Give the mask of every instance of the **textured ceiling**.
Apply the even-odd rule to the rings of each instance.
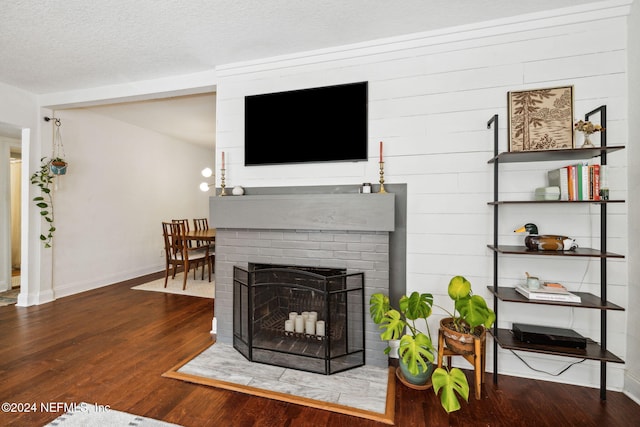
[[[211,70],[219,65],[390,37],[592,2],[594,0],[540,0],[532,1],[494,0],[320,0],[314,1],[280,0],[12,0],[3,2],[0,18],[0,81],[36,94],[53,93],[181,75]]]

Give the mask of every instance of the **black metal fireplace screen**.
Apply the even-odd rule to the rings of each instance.
[[[339,269],[249,264],[248,270],[234,266],[233,289],[233,346],[250,361],[263,363],[328,375],[361,366],[365,363],[364,336],[364,273],[346,274],[346,270]]]

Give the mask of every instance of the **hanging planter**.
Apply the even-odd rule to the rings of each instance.
[[[52,150],[52,154],[50,164],[50,170],[52,174],[57,175],[65,175],[66,173],[68,164],[66,160],[64,160],[65,155],[61,137],[60,130],[61,123],[60,119],[54,118],[49,118],[45,117],[45,121],[54,120],[55,128],[53,136]]]
[[[41,194],[33,199],[40,211],[42,217],[48,225],[48,230],[39,236],[45,248],[52,247],[53,235],[56,229],[54,223],[53,191],[57,188],[56,177],[66,174],[68,164],[64,159],[64,150],[60,133],[61,119],[45,117],[44,120],[49,121],[54,120],[55,128],[53,135],[52,154],[51,159],[42,156],[40,168],[31,176],[31,184],[35,185],[40,188]]]
[[[55,175],[65,175],[67,170],[67,162],[60,158],[56,158],[51,161],[50,170],[51,168],[51,173]]]

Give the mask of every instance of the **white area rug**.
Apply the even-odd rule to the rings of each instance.
[[[69,405],[73,408],[44,427],[54,427],[58,426],[67,427],[114,426],[165,427],[180,427],[179,425],[168,423],[161,421],[114,410],[102,405],[83,403]]]
[[[201,275],[201,271],[198,270],[195,281],[193,278],[193,272],[190,273],[187,279],[187,283],[185,291],[182,289],[183,285],[183,272],[176,275],[175,279],[169,277],[166,289],[164,286],[164,277],[160,279],[133,287],[132,289],[176,294],[209,298],[213,299],[215,294],[215,282],[213,278],[211,282],[208,281],[208,275],[205,270],[205,280],[200,280]]]

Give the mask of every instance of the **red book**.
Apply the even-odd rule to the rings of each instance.
[[[598,164],[594,164],[593,167],[593,200],[600,200],[600,194],[599,196],[600,186],[600,165]]]

